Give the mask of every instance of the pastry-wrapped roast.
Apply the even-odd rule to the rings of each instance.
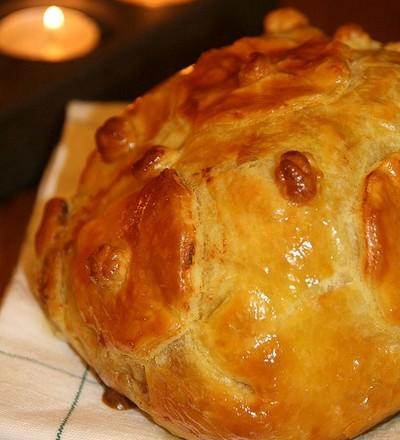
[[[97,150],[90,155],[73,200],[49,200],[35,241],[38,262],[37,296],[50,321],[108,386],[127,396],[158,423],[175,434],[189,440],[337,440],[353,437],[400,409],[400,57],[397,44],[381,45],[354,24],[341,27],[332,39],[310,26],[306,17],[292,9],[280,9],[265,17],[265,35],[241,39],[228,47],[207,52],[193,66],[186,68],[129,106],[123,114],[110,119],[96,132]]]

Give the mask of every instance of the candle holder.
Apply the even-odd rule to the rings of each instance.
[[[55,6],[48,6],[19,9],[0,20],[0,52],[10,56],[35,61],[60,62],[83,56],[90,52],[97,46],[100,35],[100,30],[95,20],[80,11],[74,9]]]
[[[98,24],[101,35],[99,43],[95,49],[83,57],[57,63],[24,60],[0,54],[0,80],[2,85],[0,93],[0,200],[9,197],[17,191],[36,184],[52,149],[60,136],[66,103],[71,99],[92,100],[131,100],[181,68],[194,62],[204,50],[225,45],[243,35],[254,35],[262,32],[262,16],[275,5],[271,0],[197,0],[169,7],[147,8],[111,0],[36,0],[0,0],[0,20],[16,10],[32,7],[56,5],[63,8],[72,8],[84,13]]]

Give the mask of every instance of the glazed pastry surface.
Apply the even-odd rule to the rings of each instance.
[[[342,26],[331,39],[309,24],[307,18],[294,9],[280,9],[265,17],[265,35],[242,39],[227,47],[206,52],[199,60],[130,105],[124,113],[105,122],[96,135],[98,148],[89,158],[73,200],[49,200],[35,241],[38,261],[37,296],[50,321],[107,385],[128,397],[157,422],[176,435],[191,440],[339,440],[353,437],[400,410],[400,76],[398,45],[375,42],[357,25]]]

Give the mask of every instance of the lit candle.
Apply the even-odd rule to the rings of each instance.
[[[194,0],[121,0],[127,3],[137,4],[142,6],[155,8],[158,7],[168,6],[186,3]]]
[[[73,9],[52,6],[48,7],[34,7],[19,10],[10,14],[0,21],[0,50],[8,55],[31,60],[58,62],[83,56],[95,48],[100,38],[100,30],[96,22],[83,13]]]

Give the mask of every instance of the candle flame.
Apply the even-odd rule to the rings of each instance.
[[[43,17],[43,23],[44,27],[51,30],[55,30],[60,28],[63,26],[64,22],[64,14],[62,10],[62,9],[56,6],[49,6],[45,11]]]
[[[194,0],[122,0],[128,3],[134,4],[138,4],[146,7],[155,8],[166,6],[181,4]]]

